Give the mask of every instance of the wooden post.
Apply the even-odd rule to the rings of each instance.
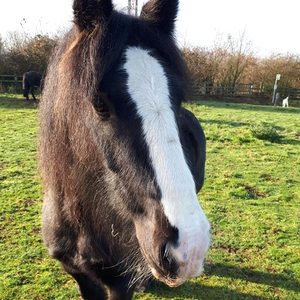
[[[280,98],[281,94],[278,92],[277,94],[276,92],[275,101],[274,105],[277,106],[279,105]]]
[[[137,18],[138,14],[138,0],[135,0],[135,15]]]
[[[132,14],[131,13],[131,8],[132,8],[131,4],[131,0],[128,0],[128,15]]]
[[[280,80],[280,76],[282,75],[278,74],[277,73],[274,85],[274,89],[273,93],[272,104],[276,105],[275,104],[275,99],[277,87],[277,81]]]

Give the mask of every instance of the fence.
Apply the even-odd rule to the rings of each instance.
[[[273,93],[273,86],[266,86],[262,84],[257,85],[255,84],[241,84],[229,85],[222,83],[213,83],[205,82],[200,85],[195,85],[193,89],[193,93],[195,97],[207,96],[228,97],[242,97],[255,98],[268,99],[272,97]],[[22,75],[0,75],[0,92],[17,93],[22,93]],[[294,100],[300,100],[300,88],[281,88],[280,85],[276,91],[285,97],[288,96]]]
[[[3,92],[14,93],[22,93],[22,75],[0,75],[0,92],[5,93]]]
[[[204,82],[200,85],[194,85],[193,92],[196,97],[207,96],[228,97],[239,97],[256,98],[267,99],[272,98],[273,92],[273,86],[268,86],[261,84],[257,85],[253,84],[240,84],[230,85],[222,83],[213,84],[213,83]],[[276,92],[280,93],[283,96],[288,96],[294,100],[300,100],[300,88],[282,88],[279,86]]]

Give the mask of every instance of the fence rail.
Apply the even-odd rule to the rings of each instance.
[[[195,85],[193,89],[194,96],[203,96],[234,97],[239,97],[262,98],[262,99],[271,98],[273,94],[273,86],[267,86],[260,84],[261,85],[249,84],[243,84],[227,85],[223,83],[219,83],[215,84],[205,82],[199,85]],[[300,88],[285,88],[279,86],[276,91],[278,93],[283,97],[289,97],[294,100],[300,100]]]
[[[22,75],[0,75],[0,92],[5,93],[3,92],[21,93],[22,91]]]

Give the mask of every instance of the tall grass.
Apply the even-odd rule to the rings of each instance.
[[[300,299],[300,261],[299,257],[300,209],[300,109],[223,103],[205,101],[187,106],[194,112],[204,128],[207,139],[207,153],[206,180],[203,189],[198,195],[204,210],[212,224],[212,244],[207,258],[204,275],[189,281],[179,288],[172,289],[156,282],[149,291],[143,294],[136,293],[134,298],[142,300],[151,299],[197,299],[201,300],[234,299]],[[0,273],[0,299],[11,300],[80,299],[73,280],[61,270],[58,263],[49,259],[41,239],[40,226],[40,215],[42,199],[40,182],[36,169],[37,117],[38,108],[36,104],[25,101],[15,95],[0,95],[0,256],[1,260]],[[252,127],[263,122],[273,127],[281,138],[274,141],[257,138],[251,131]]]

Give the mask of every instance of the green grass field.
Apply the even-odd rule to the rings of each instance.
[[[134,299],[145,300],[151,299],[178,300],[188,299],[211,300],[254,299],[258,300],[273,299],[300,300],[300,108],[288,108],[202,101],[197,104],[188,105],[202,123],[207,139],[207,160],[205,185],[198,196],[205,212],[212,224],[212,244],[208,254],[204,273],[201,277],[190,280],[180,287],[172,289],[157,282],[147,293],[134,295]],[[73,280],[61,270],[57,262],[49,259],[41,239],[40,224],[40,216],[42,199],[40,183],[36,168],[37,120],[38,108],[36,104],[24,100],[18,95],[0,95],[0,253],[1,257],[0,276],[0,300],[7,300],[67,300],[80,300]],[[258,139],[251,134],[251,127],[262,122],[270,123],[282,137],[274,142]]]

